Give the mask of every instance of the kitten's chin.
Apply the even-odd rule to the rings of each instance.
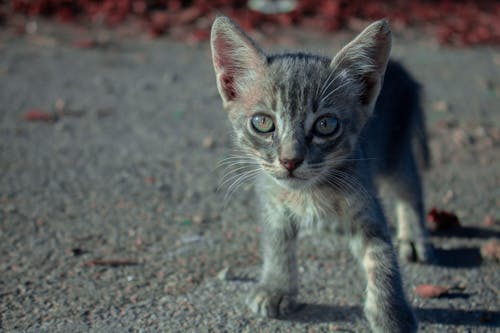
[[[310,179],[305,179],[294,177],[288,177],[280,178],[272,177],[277,184],[286,189],[293,190],[300,190],[308,188],[312,186],[314,182]]]

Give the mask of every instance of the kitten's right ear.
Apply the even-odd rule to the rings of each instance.
[[[225,109],[233,101],[237,100],[250,82],[255,80],[265,63],[265,55],[251,39],[234,23],[228,17],[220,16],[213,22],[211,33],[211,45],[213,62],[217,80],[217,84]]]

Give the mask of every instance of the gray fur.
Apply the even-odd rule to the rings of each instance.
[[[418,170],[412,147],[423,155],[421,160],[428,164],[428,154],[423,115],[419,105],[419,86],[400,65],[389,60],[391,38],[387,21],[378,21],[371,25],[332,59],[304,53],[266,54],[227,17],[218,17],[212,28],[212,52],[219,91],[234,129],[238,152],[224,162],[231,168],[224,181],[229,184],[228,194],[243,183],[253,181],[261,204],[263,232],[263,269],[259,284],[248,298],[249,307],[259,315],[270,317],[280,316],[293,310],[298,288],[296,253],[297,233],[300,228],[324,224],[329,225],[338,221],[350,237],[351,248],[366,274],[367,287],[365,313],[374,332],[416,332],[417,323],[405,296],[397,262],[384,215],[377,197],[377,185],[381,182],[388,184],[397,197],[400,255],[403,259],[429,261],[433,255],[424,225],[424,208]],[[334,117],[340,125],[337,130],[325,137],[317,134],[313,129],[317,120],[325,116]],[[271,118],[275,126],[274,131],[267,133],[257,132],[250,121],[256,113]],[[293,161],[294,167],[290,169],[283,161]]]

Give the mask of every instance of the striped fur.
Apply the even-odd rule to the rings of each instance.
[[[422,152],[427,152],[425,137],[417,133],[426,133],[419,101],[419,86],[399,64],[389,60],[391,40],[388,22],[382,21],[374,22],[332,59],[300,52],[267,55],[239,28],[226,17],[218,17],[212,28],[212,52],[218,88],[233,127],[238,151],[225,162],[230,168],[225,181],[230,184],[229,193],[245,182],[254,181],[261,204],[263,232],[263,269],[260,283],[248,298],[249,307],[260,315],[273,317],[292,312],[298,291],[296,240],[298,230],[303,227],[339,222],[351,239],[351,248],[364,270],[367,278],[366,315],[374,332],[415,332],[418,326],[404,294],[398,266],[382,209],[378,200],[376,183],[384,182],[394,189],[398,203],[400,258],[411,260],[430,260],[432,252],[423,223],[423,200],[418,171],[412,149],[416,137]],[[314,131],[315,123],[324,116],[335,117],[339,125],[331,135],[323,136]],[[273,120],[275,131],[268,133],[257,132],[250,121],[254,115],[261,115]],[[299,161],[292,171],[284,164],[285,160]]]

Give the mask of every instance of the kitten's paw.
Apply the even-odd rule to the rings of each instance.
[[[400,259],[406,262],[419,262],[431,264],[435,262],[435,258],[433,248],[431,243],[427,241],[422,240],[418,241],[408,240],[398,240],[398,250]]]
[[[258,287],[247,297],[247,304],[253,312],[263,317],[274,318],[287,315],[295,311],[297,307],[295,301],[295,296],[287,294],[280,291],[270,291],[263,287]]]
[[[418,324],[412,310],[407,306],[402,305],[402,306],[387,313],[377,312],[367,312],[366,315],[370,323],[373,333],[416,333],[418,330]]]

